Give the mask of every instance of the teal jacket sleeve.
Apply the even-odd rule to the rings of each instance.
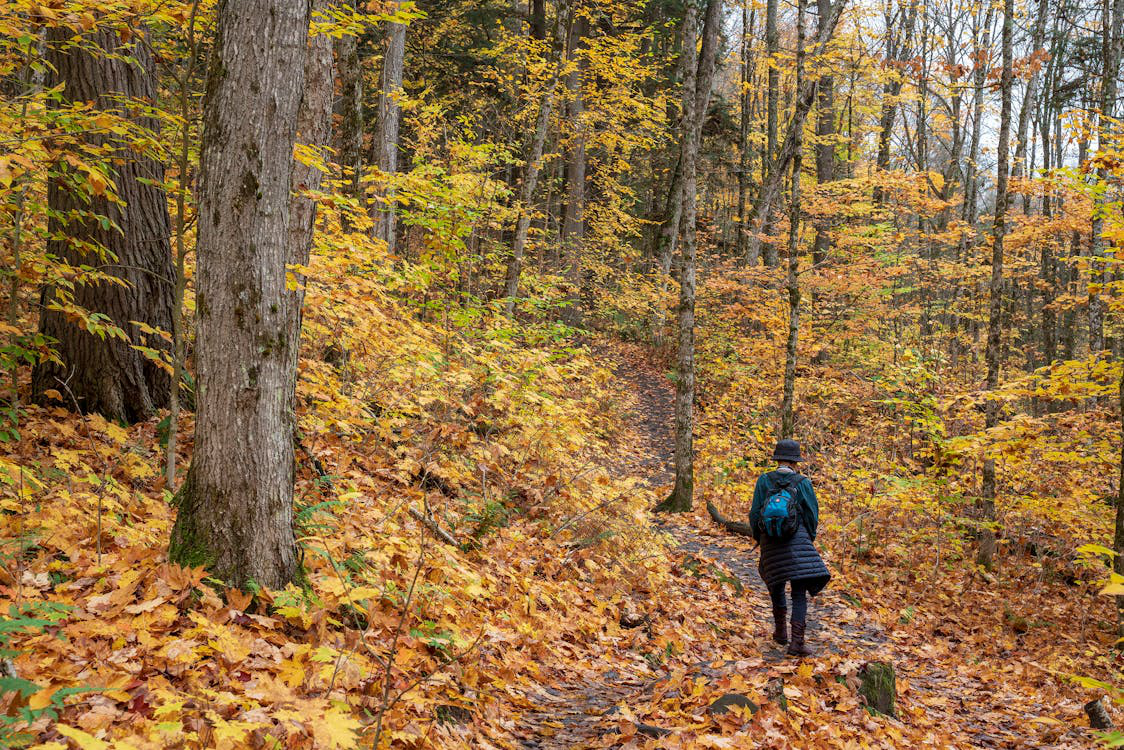
[[[818,502],[812,483],[810,479],[805,478],[800,487],[803,504],[803,509],[805,525],[813,541],[817,537],[819,511]]]
[[[758,478],[755,488],[750,513],[750,525],[753,533],[754,539],[760,542],[761,531],[760,530],[760,523],[766,492],[765,484],[767,480],[764,475]]]

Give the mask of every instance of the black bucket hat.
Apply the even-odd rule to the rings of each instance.
[[[776,445],[774,452],[772,456],[772,460],[780,461],[803,462],[799,442],[791,439],[781,439]]]

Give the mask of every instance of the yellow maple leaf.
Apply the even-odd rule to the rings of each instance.
[[[338,709],[329,709],[321,720],[313,723],[313,731],[317,746],[327,748],[350,748],[355,746],[356,742],[355,732],[360,728],[360,722],[348,713]]]

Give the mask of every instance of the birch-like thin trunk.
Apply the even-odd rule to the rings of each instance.
[[[986,389],[990,396],[998,387],[1000,377],[1003,322],[1003,282],[1004,242],[1007,229],[1006,216],[1009,203],[1008,181],[1012,99],[1014,6],[1013,0],[1004,0],[1002,38],[1001,109],[997,153],[996,207],[993,228],[994,236],[992,254],[990,288],[990,302],[986,356],[987,374]],[[977,558],[977,563],[989,569],[992,565],[996,548],[996,534],[994,529],[996,501],[996,474],[994,458],[988,457],[983,464],[981,515],[983,524]],[[1000,404],[995,398],[988,398],[985,409],[985,427],[990,430],[998,424]]]
[[[695,126],[699,131],[698,137],[701,144],[701,130],[712,92],[718,41],[717,35],[709,35],[709,16],[704,19],[703,39],[698,52],[693,45],[688,49],[686,35],[683,39],[685,57],[680,66],[684,74],[684,88],[682,94],[682,113],[680,124],[681,133],[686,115],[693,106],[695,112],[702,112]],[[681,139],[680,154],[673,174],[668,199],[667,221],[661,226],[658,244],[660,277],[660,292],[654,314],[653,329],[655,342],[659,347],[663,342],[662,336],[665,312],[662,301],[666,293],[677,238],[683,229],[683,215],[686,191],[684,165],[685,141]],[[696,17],[688,27],[685,15],[684,35],[688,29],[697,46]],[[687,11],[692,14],[694,9],[689,5]]]
[[[693,461],[693,413],[695,386],[694,349],[695,297],[697,240],[697,165],[702,129],[713,78],[716,43],[721,23],[722,0],[708,0],[703,30],[703,43],[694,80],[696,95],[685,99],[689,108],[685,113],[681,135],[683,144],[683,224],[682,265],[678,314],[678,348],[676,374],[675,425],[675,484],[670,496],[657,506],[658,511],[685,512],[692,508],[694,484]]]
[[[1100,111],[1098,134],[1098,153],[1107,150],[1108,136],[1114,128],[1111,122],[1115,109],[1120,58],[1121,26],[1124,19],[1124,0],[1104,0],[1102,14],[1102,65]],[[1104,236],[1104,202],[1112,193],[1098,194],[1094,199],[1091,228],[1091,248],[1090,283],[1088,299],[1089,349],[1091,355],[1099,356],[1105,348],[1104,325],[1107,305],[1098,288],[1109,279],[1104,259],[1106,255],[1106,240]],[[1096,172],[1098,182],[1103,183],[1108,179],[1108,172],[1103,165],[1098,165]]]
[[[815,151],[817,180],[820,186],[835,180],[835,145],[831,137],[835,135],[834,80],[831,75],[825,75],[820,78],[817,89],[818,97],[816,134],[818,138]],[[813,263],[817,266],[825,262],[832,245],[829,220],[822,218],[817,222],[813,251]],[[819,30],[818,35],[822,33],[823,26],[829,22],[831,13],[831,0],[817,0]]]
[[[505,314],[509,316],[513,315],[525,248],[528,238],[532,214],[531,204],[536,188],[540,172],[558,78],[557,71],[544,93],[540,105],[522,184],[520,190],[517,226],[513,243],[512,254],[507,267],[504,292],[505,300]]]
[[[787,128],[784,142],[771,164],[752,212],[753,221],[748,244],[750,258],[761,251],[761,235],[775,202],[782,190],[784,177],[795,154],[797,139],[801,134],[808,115],[816,98],[818,79],[801,80],[797,90],[794,114]],[[846,0],[837,0],[828,18],[819,30],[814,56],[820,56],[830,40],[837,25]]]
[[[344,176],[348,181],[348,192],[360,203],[364,197],[362,185],[364,120],[363,115],[363,76],[358,36],[346,33],[334,42],[338,68],[341,117],[338,136],[339,161],[343,168]],[[345,218],[343,227],[346,232],[350,227]]]
[[[799,243],[801,211],[800,185],[803,143],[802,127],[795,132],[790,193],[789,228],[787,251],[787,274],[786,283],[789,307],[789,318],[782,405],[781,439],[793,438],[794,433],[794,399],[800,319],[799,256]],[[804,0],[797,0],[798,9],[797,20],[796,75],[797,89],[802,85],[804,74]]]

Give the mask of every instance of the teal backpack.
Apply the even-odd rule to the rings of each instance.
[[[797,488],[804,477],[797,473],[791,473],[777,483],[766,497],[761,519],[761,527],[767,537],[779,541],[787,541],[795,535],[801,523],[799,494]]]

